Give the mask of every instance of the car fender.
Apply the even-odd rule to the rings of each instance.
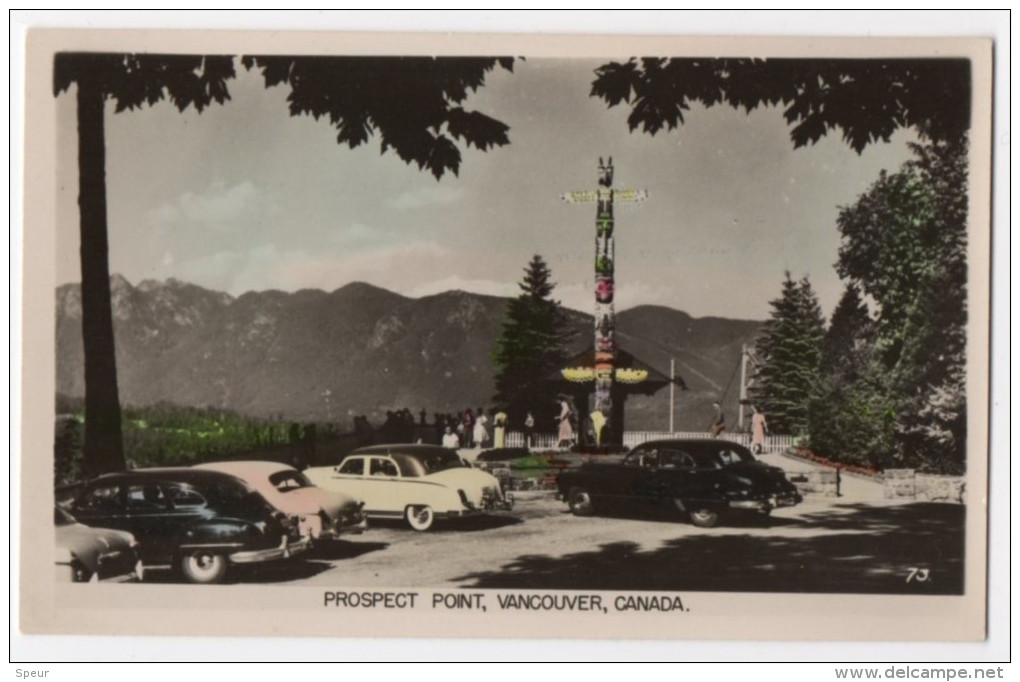
[[[413,505],[428,505],[438,512],[444,512],[462,510],[464,506],[456,489],[435,481],[419,480],[403,483],[408,487],[402,491],[399,507],[403,508]]]
[[[174,544],[176,552],[194,546],[221,547],[228,550],[249,546],[255,539],[260,538],[263,534],[253,523],[233,518],[219,518],[197,521],[186,526],[179,531]]]

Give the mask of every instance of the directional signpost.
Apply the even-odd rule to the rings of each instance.
[[[598,171],[598,189],[566,193],[562,197],[567,203],[597,203],[595,255],[595,309],[594,352],[595,412],[601,413],[602,419],[594,422],[608,423],[612,414],[612,393],[616,367],[617,347],[615,339],[615,323],[614,300],[615,289],[614,266],[614,202],[641,202],[649,196],[646,190],[612,189],[614,169],[611,156],[606,164],[600,157]],[[600,434],[596,432],[596,438],[601,442]]]

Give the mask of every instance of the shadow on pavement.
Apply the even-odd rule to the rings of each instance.
[[[307,552],[287,560],[269,562],[262,564],[238,565],[232,566],[223,584],[273,583],[286,582],[307,579],[332,568],[330,561],[354,558],[367,553],[386,549],[390,544],[381,542],[353,542],[337,541],[320,543]],[[170,570],[150,570],[146,572],[144,583],[170,584],[174,583],[188,584],[179,572]]]
[[[302,555],[301,559],[316,560],[325,560],[330,561],[355,558],[364,554],[389,548],[389,543],[381,542],[367,542],[340,540],[317,543],[307,554]]]
[[[751,592],[962,594],[963,578],[965,508],[959,505],[919,503],[884,507],[856,504],[837,504],[831,508],[788,520],[776,534],[750,535],[726,527],[695,532],[690,526],[678,526],[678,536],[656,550],[642,551],[638,544],[626,541],[604,544],[593,550],[556,557],[547,555],[522,555],[497,571],[471,573],[457,578],[471,587],[485,588],[706,591]],[[911,576],[911,569],[927,569],[926,576],[922,571]]]
[[[682,527],[686,525],[691,525],[687,514],[676,510],[672,508],[637,505],[626,506],[621,505],[611,510],[599,509],[596,517],[678,525]],[[778,527],[796,525],[802,523],[797,520],[763,515],[753,512],[732,513],[720,518],[719,525],[724,528],[749,528]],[[572,513],[568,508],[562,512],[568,515]]]
[[[437,520],[431,529],[423,533],[413,530],[403,520],[377,519],[372,519],[372,527],[391,529],[406,532],[410,536],[485,531],[520,524],[524,522],[521,518],[501,515],[482,515],[462,518]]]

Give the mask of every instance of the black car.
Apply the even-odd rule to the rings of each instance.
[[[223,580],[230,565],[263,562],[288,558],[308,548],[309,540],[300,536],[296,522],[274,508],[258,493],[237,478],[221,472],[180,468],[142,470],[104,475],[88,483],[70,506],[70,510],[79,521],[87,525],[131,532],[139,543],[139,553],[146,570],[158,567],[179,569],[187,580],[197,583],[215,583]]]
[[[796,505],[803,499],[781,469],[759,462],[746,447],[720,439],[699,440],[660,440],[643,443],[630,451],[621,462],[588,462],[579,468],[562,472],[557,481],[559,495],[566,501],[574,514],[580,516],[590,515],[601,509],[609,510],[626,504],[659,505],[671,507],[689,516],[691,522],[700,527],[713,527],[722,515],[732,512],[751,512],[766,516],[775,508]]]

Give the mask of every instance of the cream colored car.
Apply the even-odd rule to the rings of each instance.
[[[497,479],[488,473],[472,467],[451,450],[433,445],[380,445],[358,449],[349,455],[336,467],[307,468],[304,473],[316,486],[364,499],[366,512],[370,518],[404,519],[416,531],[428,531],[437,519],[451,518],[512,510],[513,494],[504,494]]]
[[[367,521],[360,498],[339,492],[318,488],[300,472],[285,464],[263,461],[228,461],[202,464],[195,467],[229,474],[240,479],[256,490],[274,507],[289,516],[297,517],[301,534],[314,540],[332,539],[344,534],[360,534],[367,528]]]

